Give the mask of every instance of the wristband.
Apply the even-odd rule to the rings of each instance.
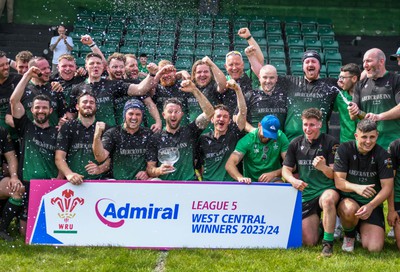
[[[88,46],[91,48],[95,46],[97,45],[93,42],[93,43]]]
[[[156,75],[157,74],[153,74],[149,73],[150,78],[151,77],[155,77]]]
[[[252,35],[251,35],[246,38],[244,39],[248,40],[252,38]]]

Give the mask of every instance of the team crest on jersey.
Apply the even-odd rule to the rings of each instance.
[[[304,146],[301,146],[300,149],[303,150],[304,148]]]
[[[388,169],[394,168],[393,167],[393,166],[391,158],[387,158],[384,162],[384,163]]]
[[[357,155],[353,155],[353,160],[356,160],[357,159]]]
[[[371,163],[370,161],[371,166],[373,164],[375,164],[374,156],[371,157]]]

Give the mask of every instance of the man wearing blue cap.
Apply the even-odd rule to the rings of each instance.
[[[146,172],[146,164],[145,155],[147,151],[146,146],[148,140],[152,134],[151,130],[140,125],[143,119],[144,109],[144,105],[139,99],[131,99],[125,103],[123,111],[123,124],[105,131],[106,126],[104,122],[96,122],[96,126],[93,144],[93,150],[95,158],[98,162],[104,162],[110,155],[113,167],[112,172],[113,178],[120,180],[146,180],[149,178]],[[101,137],[104,131],[103,137]]]
[[[302,191],[302,237],[304,245],[316,245],[319,238],[319,228],[321,212],[323,212],[324,216],[322,221],[324,230],[322,256],[327,257],[331,256],[333,252],[333,247],[334,233],[336,218],[336,205],[339,200],[339,195],[335,188],[335,184],[333,180],[333,171],[334,155],[339,144],[335,138],[325,133],[321,133],[322,121],[322,112],[316,108],[311,108],[303,111],[302,115],[303,135],[296,138],[290,143],[286,157],[283,163],[282,176],[295,188]],[[293,174],[294,169],[298,170],[298,177]]]
[[[230,176],[239,182],[250,183],[253,181],[266,182],[273,182],[281,179],[281,159],[285,158],[286,153],[289,143],[286,135],[280,130],[280,123],[277,117],[273,115],[266,115],[258,125],[258,128],[250,132],[237,143],[235,150],[230,156],[225,167]],[[243,159],[244,172],[243,175],[238,171],[237,164]]]

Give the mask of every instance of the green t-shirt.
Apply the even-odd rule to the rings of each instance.
[[[388,72],[382,77],[375,80],[368,78],[366,78],[358,82],[355,88],[353,100],[359,107],[363,111],[367,113],[381,113],[389,110],[398,105],[399,101],[400,87],[400,76],[391,72]],[[395,119],[377,122],[377,128],[379,132],[377,143],[385,149],[387,149],[390,143],[400,137],[400,119]]]
[[[286,136],[282,131],[278,130],[278,136],[276,140],[271,139],[265,144],[260,141],[258,134],[259,129],[257,128],[242,138],[236,145],[235,151],[242,153],[244,156],[243,160],[244,176],[251,178],[252,181],[257,181],[262,174],[277,170],[282,167],[281,160],[281,153],[286,152],[288,148],[289,142]]]
[[[334,111],[339,113],[340,129],[340,141],[341,143],[350,141],[355,140],[354,134],[356,130],[356,128],[358,121],[356,120],[351,120],[349,113],[347,108],[348,106],[343,99],[343,98],[339,93],[335,99],[333,111],[334,109]],[[345,97],[348,101],[352,101],[352,96],[346,91],[341,91],[341,92]]]
[[[18,133],[23,142],[21,147],[22,153],[21,163],[19,171],[24,181],[29,181],[32,179],[47,179],[56,178],[58,174],[58,170],[55,164],[55,153],[57,137],[57,128],[50,126],[43,129],[37,126],[31,121],[28,118],[26,114],[19,119],[14,118],[14,123]]]

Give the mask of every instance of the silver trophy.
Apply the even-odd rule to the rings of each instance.
[[[158,154],[158,160],[163,164],[169,165],[173,166],[179,159],[180,157],[180,153],[178,148],[176,147],[169,147],[167,148],[163,148],[159,149]],[[175,171],[177,169],[174,169],[170,171],[167,173],[171,173]]]

